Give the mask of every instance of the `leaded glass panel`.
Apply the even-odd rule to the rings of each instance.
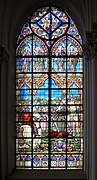
[[[83,59],[82,40],[77,28],[74,22],[69,15],[65,12],[56,7],[43,7],[39,9],[29,17],[27,21],[24,25],[19,36],[17,41],[16,56],[16,169],[60,169],[83,169],[83,80],[84,82],[83,73]]]

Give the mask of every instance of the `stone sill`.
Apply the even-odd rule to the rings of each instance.
[[[6,180],[87,180],[86,176],[83,171],[84,170],[64,170],[66,171],[60,170],[49,170],[51,171],[47,170],[32,170],[34,171],[30,170],[14,170],[7,178],[6,176]]]

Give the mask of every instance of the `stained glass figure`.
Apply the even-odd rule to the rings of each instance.
[[[44,72],[42,71],[47,72],[48,72],[49,68],[49,59],[47,58],[33,58],[33,72]]]
[[[28,36],[24,39],[23,39],[17,48],[16,52],[16,56],[21,56],[21,57],[25,56],[29,56],[32,55],[32,36]]]
[[[54,71],[59,72],[66,72],[66,59],[64,58],[57,57],[59,58],[52,58],[52,65],[51,63],[52,67],[51,69],[53,73],[54,72],[56,72]]]
[[[83,59],[81,58],[68,58],[67,63],[67,71],[70,72],[83,72]]]
[[[83,80],[84,82],[83,73],[84,64],[83,60],[82,39],[74,22],[68,14],[56,7],[47,6],[49,7],[43,7],[39,9],[29,17],[23,27],[17,40],[16,57],[16,169],[31,169],[35,170],[42,169],[83,169],[83,137]]]
[[[81,55],[82,53],[82,48],[79,42],[71,36],[69,34],[67,37],[67,54],[68,56],[73,55]]]
[[[24,58],[20,57],[22,58],[17,58],[16,61],[16,73],[25,72],[32,72],[32,59],[30,58]]]
[[[31,20],[31,27],[32,31],[33,31],[39,36],[42,38],[47,39],[49,39],[50,36],[51,39],[55,39],[63,35],[67,30],[69,25],[69,21],[68,17],[65,12],[60,11],[62,12],[60,12],[56,10],[58,9],[50,7],[52,8],[43,8],[44,12],[42,14],[41,10],[36,12],[33,16]],[[38,16],[35,15],[38,14]]]
[[[48,50],[46,45],[42,40],[35,36],[33,36],[33,55],[36,55],[34,56],[39,55],[48,55]]]
[[[51,50],[52,55],[59,56],[65,56],[66,54],[66,36],[65,36],[61,38],[54,44],[53,48],[52,46],[52,52]]]

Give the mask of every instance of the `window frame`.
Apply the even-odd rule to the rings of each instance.
[[[20,171],[22,170],[17,171],[19,170],[14,170],[14,165],[15,165],[14,161],[14,157],[13,159],[12,157],[13,161],[10,167],[11,167],[11,172],[9,169],[8,171],[9,173],[7,174],[11,173],[11,175],[6,177],[6,179],[10,180],[11,179],[19,179],[23,178],[24,179],[29,179],[27,178],[31,179],[33,175],[33,180],[34,178],[38,179],[38,177],[36,177],[36,174],[30,171],[28,172],[25,170]],[[54,175],[54,178],[51,179],[57,179],[55,178],[59,179],[57,178],[61,179],[63,178],[63,180],[65,175],[66,177],[66,179],[72,179],[72,177],[75,177],[76,180],[79,179],[77,180],[82,179],[86,179],[86,168],[83,169],[85,170],[77,170],[77,172],[74,172],[75,171],[74,169],[72,173],[72,170],[70,170],[71,175],[68,173],[70,171],[68,170],[67,169],[68,172],[63,172],[61,170],[62,175],[61,173],[62,178],[60,178],[60,175],[58,178],[58,174],[59,176],[60,174],[57,169],[57,173],[56,170],[53,175]],[[10,139],[10,137],[11,137],[11,139],[14,145],[15,145],[14,138],[15,134],[14,131],[15,133],[15,128],[12,129],[11,127],[11,131],[8,136],[8,139]],[[48,180],[50,178],[52,177],[52,172],[51,174],[44,172],[44,180],[46,175],[48,176]],[[14,53],[13,53],[12,52],[11,59],[14,61],[15,61]],[[39,172],[39,179],[43,178],[42,172]],[[14,149],[12,146],[12,153],[13,151],[12,156],[14,153]],[[14,122],[11,122],[11,126],[15,125],[14,124]],[[11,136],[11,134],[13,134],[13,136],[12,138]],[[8,159],[8,164],[10,163]],[[15,112],[12,113],[15,115]],[[86,130],[86,126],[85,124],[85,128]],[[87,156],[87,154],[85,153],[86,155],[84,156]],[[14,64],[13,62],[13,67],[14,65]],[[16,87],[12,88],[15,89],[15,88]],[[84,119],[86,119],[85,117]],[[84,149],[86,149],[85,147]],[[8,154],[10,154],[9,152]],[[13,168],[13,172],[12,170]],[[14,49],[13,51],[14,52]],[[15,101],[15,98],[14,99]],[[86,163],[86,160],[85,161]],[[49,176],[50,174],[50,177]]]
[[[34,36],[39,39],[43,41],[41,42],[45,42],[44,39],[43,39],[36,34],[36,32],[31,32],[31,33],[26,35],[20,40],[16,46],[16,59],[19,58],[30,58],[28,59],[32,58],[32,59],[36,57],[36,58],[40,57],[38,58],[48,58],[49,64],[50,65],[51,63],[50,58],[57,58],[57,56],[55,53],[54,55],[50,54],[52,52],[51,49],[47,48],[48,50],[48,55],[35,55],[34,56],[33,51],[32,49],[33,45],[31,45],[32,55],[20,55],[20,53],[17,49],[21,47],[21,43],[25,41],[28,36],[32,41]],[[78,39],[72,36],[74,35],[68,34],[68,30],[70,26],[71,23],[70,22],[69,16],[63,9],[62,12],[66,14],[68,18],[68,27],[65,33],[64,32],[61,36],[60,35],[51,47],[52,49],[53,47],[56,43],[56,42],[60,42],[62,38],[66,39],[66,48],[67,50],[67,46],[68,38],[70,37],[74,39],[76,39],[74,40],[80,43],[78,44],[82,47],[81,43],[77,40]],[[67,80],[67,75],[72,73],[76,75],[77,73],[81,75],[83,75],[83,71],[81,72],[77,71],[79,72],[73,71],[75,72],[70,71],[70,73],[67,69],[67,65],[66,66],[66,72],[62,72],[58,71],[58,73],[66,73],[66,78]],[[65,59],[73,58],[72,54],[71,56],[70,54],[70,58],[66,51],[66,55],[57,55],[61,57],[59,58],[67,58]],[[31,18],[32,18],[34,13],[32,13],[32,15],[28,18],[30,19],[28,23],[31,29]],[[78,55],[74,55],[75,58],[81,58],[84,56],[79,54]],[[47,74],[48,74],[48,78],[49,76],[51,77],[52,72],[50,68],[49,69],[49,70]],[[51,105],[53,106],[49,100],[48,101],[48,109],[49,109]],[[50,11],[52,7],[51,4],[49,6],[45,6],[47,7],[49,8],[49,12]],[[61,89],[66,89],[66,91],[67,93],[67,90],[71,90],[69,88],[68,89],[66,84],[66,87]],[[47,91],[51,91],[51,89],[54,89],[50,87],[50,85],[49,86],[47,89],[49,90]],[[42,9],[44,6],[42,6],[42,7],[36,10],[35,12],[36,14],[37,10]],[[34,71],[30,72],[33,78]],[[52,154],[51,153],[49,148],[48,155]],[[17,75],[22,73],[22,71],[21,71],[18,73],[16,72]],[[28,72],[23,71],[23,74],[27,74]],[[29,104],[29,106],[33,107],[32,101],[30,106]],[[48,137],[48,141],[50,142],[50,137]],[[66,110],[68,105],[66,102]],[[66,134],[67,132],[67,124],[66,126]],[[38,71],[35,71],[35,72],[37,75]],[[51,95],[48,95],[48,97],[49,99]],[[50,84],[52,84],[51,83],[49,79],[49,84]],[[32,92],[34,88],[31,88]],[[83,104],[79,104],[82,106],[83,108]],[[16,105],[16,107],[19,107],[19,105]],[[16,123],[19,123],[19,121],[16,121]],[[67,156],[67,150],[66,152],[66,158]],[[67,166],[67,160],[66,162],[66,168]],[[17,91],[18,90],[20,89],[16,89],[16,93]],[[42,70],[41,72],[39,71],[39,73],[42,73]],[[81,89],[83,92],[83,87]],[[50,115],[50,120],[51,118],[51,113]],[[33,136],[32,138],[32,143],[33,141]],[[66,59],[66,64],[67,64],[67,60]],[[82,153],[83,155],[84,158],[84,153]],[[19,56],[17,53],[19,52]],[[66,140],[67,142],[67,138],[66,136]],[[83,162],[84,164],[84,160],[83,158]],[[60,7],[59,10],[61,11]],[[49,39],[50,41],[52,40],[50,39]],[[71,87],[72,91],[73,89]],[[78,104],[74,105],[77,106],[77,105]],[[81,138],[84,139],[84,138],[85,137]],[[32,98],[33,100],[33,95]],[[21,104],[20,107],[22,106]],[[66,118],[67,120],[67,115]],[[82,123],[83,125],[83,120]],[[48,131],[50,134],[49,130]],[[18,135],[17,138],[18,140]],[[48,162],[50,163],[49,160]],[[76,138],[75,136],[74,138]],[[81,154],[80,152],[79,154]],[[31,167],[33,167],[32,165]],[[72,167],[71,169],[73,169]],[[50,20],[51,22],[51,19]],[[32,66],[33,68],[33,65]],[[33,84],[33,81],[32,82]],[[67,95],[66,96],[67,98]],[[33,155],[33,152],[32,153]]]

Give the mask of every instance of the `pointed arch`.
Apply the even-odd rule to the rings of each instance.
[[[63,11],[56,7],[47,6],[49,7],[43,7],[35,12],[35,13],[28,18],[28,21],[23,27],[17,41],[16,58],[16,101],[17,117],[16,121],[18,122],[16,125],[17,132],[16,141],[16,169],[60,169],[83,169],[83,135],[82,130],[83,118],[82,116],[83,112],[83,58],[82,41],[77,28],[73,21],[67,13],[68,12]]]

